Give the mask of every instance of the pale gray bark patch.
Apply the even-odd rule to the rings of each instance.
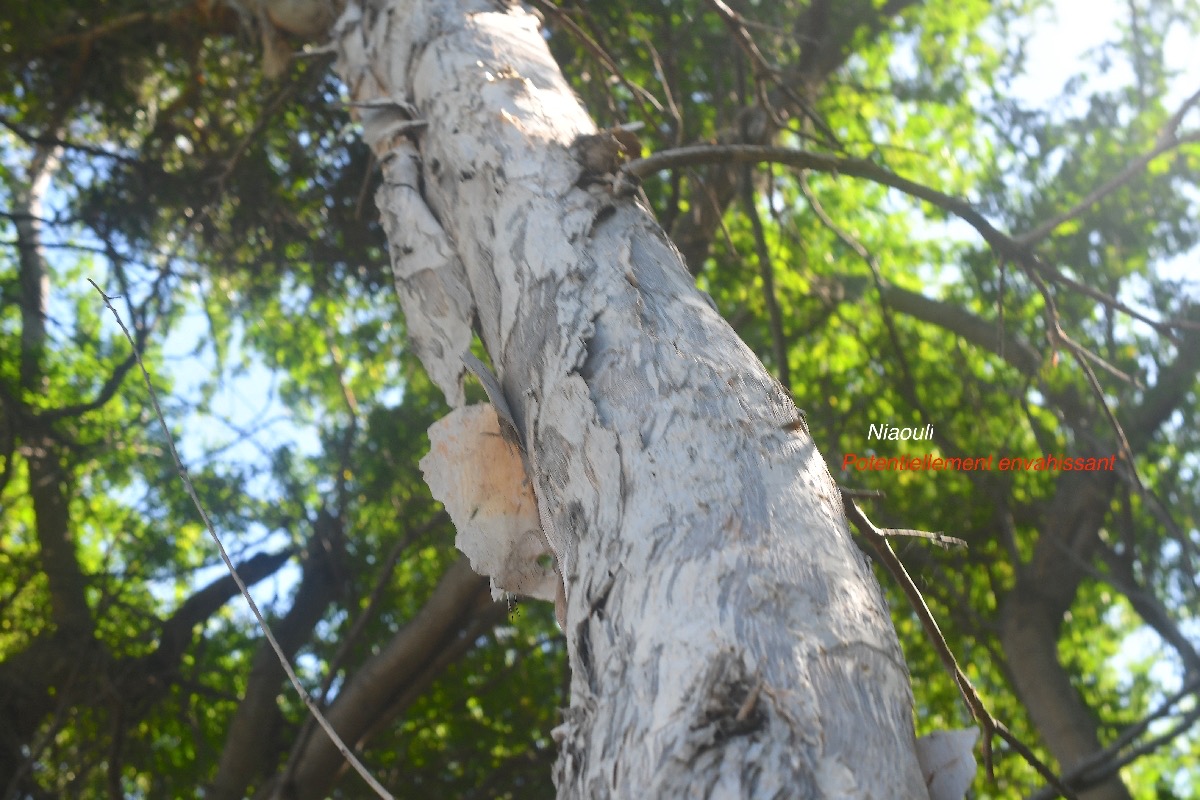
[[[570,499],[565,515],[556,509],[548,515],[556,521],[554,528],[546,532],[554,551],[559,556],[560,570],[571,586],[577,576],[573,566],[578,542],[589,535],[589,529],[608,532],[617,531],[623,508],[621,493],[621,468],[617,438],[598,423],[588,385],[578,375],[568,375],[550,391],[543,407],[534,440],[534,449],[540,461],[553,462],[545,468],[534,470],[546,476],[545,496]],[[593,409],[588,418],[575,418],[581,410]],[[566,526],[558,526],[559,518],[566,522]]]
[[[442,391],[452,407],[464,404],[462,353],[469,347],[472,337],[470,322],[474,313],[474,306],[462,264],[438,222],[429,211],[420,192],[419,155],[410,143],[397,142],[383,163],[384,182],[378,193],[377,202],[389,242],[396,287],[405,315],[409,342],[434,382]],[[391,138],[391,127],[385,126],[381,132]]]

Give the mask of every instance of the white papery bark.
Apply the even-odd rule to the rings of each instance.
[[[366,137],[383,164],[384,185],[378,195],[413,346],[453,405],[461,405],[462,354],[474,326],[491,356],[527,458],[543,528],[565,582],[572,699],[560,729],[556,779],[561,797],[926,797],[914,750],[908,676],[881,592],[847,531],[838,492],[790,400],[694,285],[677,252],[648,211],[598,185],[582,186],[572,141],[595,130],[551,59],[533,16],[500,3],[464,0],[381,0],[348,9],[337,29],[339,68],[360,111]]]

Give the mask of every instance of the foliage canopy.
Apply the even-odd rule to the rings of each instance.
[[[310,686],[326,704],[357,697],[364,759],[397,796],[547,797],[566,668],[562,636],[543,604],[494,603],[452,550],[453,534],[415,466],[445,405],[408,351],[372,198],[378,176],[324,55],[300,52],[277,81],[262,75],[256,17],[236,2],[5,2],[0,24],[0,797],[189,796],[252,796],[294,776],[314,730],[239,606],[171,463],[125,344],[86,278],[119,299],[206,507]],[[841,172],[727,163],[662,170],[644,180],[645,196],[731,324],[795,396],[833,473],[845,486],[886,491],[872,513],[894,527],[941,531],[966,539],[966,550],[900,549],[953,649],[997,717],[1071,778],[1139,798],[1196,796],[1200,675],[1199,397],[1200,291],[1194,262],[1200,229],[1200,89],[1169,69],[1169,47],[1200,32],[1200,6],[1192,0],[1132,0],[1117,27],[1046,107],[1027,101],[1026,43],[1048,11],[1039,0],[888,0],[535,2],[566,76],[602,126],[638,121],[644,154],[697,143],[780,145],[871,164],[941,194],[933,198]],[[1118,473],[858,471],[842,469],[846,453],[922,454],[1121,456]],[[917,733],[965,724],[965,710],[902,595],[892,605],[915,684]],[[1016,797],[1041,784],[1023,760],[1002,753],[993,783],[980,776],[977,797]],[[870,423],[935,427],[930,443],[867,441]],[[1008,235],[999,241],[962,223],[965,207]],[[323,774],[337,797],[365,797],[364,786]],[[397,671],[371,693],[360,682],[382,663]],[[1070,762],[1107,747],[1089,772]]]

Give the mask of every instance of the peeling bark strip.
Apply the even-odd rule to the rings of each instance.
[[[504,440],[496,411],[492,406],[474,405],[456,409],[430,427],[431,451],[420,463],[431,492],[443,503],[457,527],[455,546],[469,558],[476,572],[490,577],[493,599],[498,599],[500,590],[546,600],[555,600],[558,579],[552,568],[539,560],[547,551],[534,496],[521,458],[514,446]]]
[[[533,17],[516,8],[466,0],[380,0],[348,9],[337,27],[341,72],[363,112],[365,135],[384,165],[385,182],[377,198],[387,226],[400,295],[419,356],[455,406],[461,404],[461,337],[475,324],[490,355],[529,462],[542,524],[566,582],[568,645],[572,668],[572,704],[555,736],[561,747],[555,779],[562,797],[792,797],[923,797],[926,792],[914,750],[908,677],[881,593],[847,531],[839,496],[792,403],[694,285],[677,251],[648,212],[610,182],[586,180],[570,146],[596,129],[572,94],[545,46]]]

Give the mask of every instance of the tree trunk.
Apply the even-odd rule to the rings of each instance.
[[[915,752],[908,676],[881,592],[848,533],[838,492],[793,404],[694,284],[677,251],[630,188],[611,181],[613,149],[575,100],[530,16],[514,6],[465,0],[396,0],[349,8],[336,29],[340,68],[385,175],[379,198],[412,345],[454,406],[462,405],[462,355],[475,329],[493,361],[534,488],[543,531],[564,584],[573,699],[555,736],[561,746],[555,778],[560,796],[925,797]]]

